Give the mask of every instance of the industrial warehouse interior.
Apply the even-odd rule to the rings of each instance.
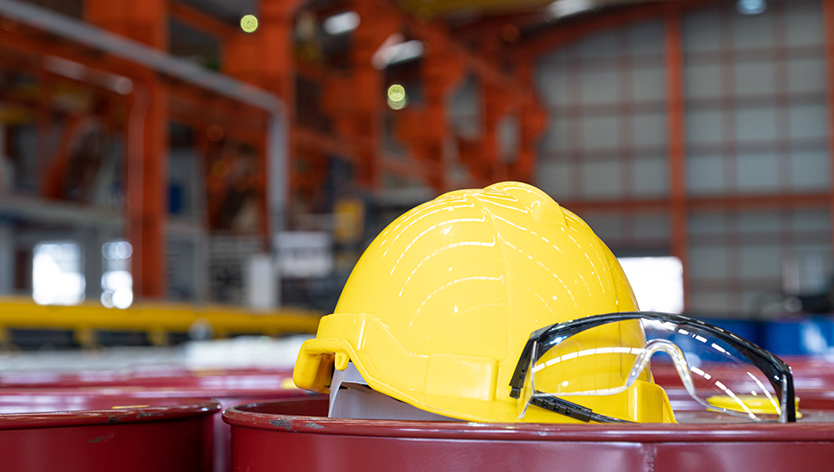
[[[427,471],[557,470],[580,471],[829,470],[834,449],[834,0],[0,0],[0,460],[0,471]]]

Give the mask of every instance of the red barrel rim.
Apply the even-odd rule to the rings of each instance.
[[[303,414],[307,412],[326,410],[327,399],[295,399],[276,402],[242,405],[227,409],[223,415],[224,421],[232,426],[272,431],[279,433],[294,433],[433,439],[511,440],[524,441],[576,441],[609,442],[615,441],[649,443],[656,442],[738,442],[761,441],[785,442],[796,441],[834,441],[834,423],[752,424],[690,424],[647,424],[625,425],[599,424],[543,424],[521,423],[493,424],[469,422],[440,422],[385,420],[364,420],[333,418]],[[284,414],[263,412],[271,409],[281,410]],[[285,414],[293,411],[300,414]]]
[[[12,413],[0,414],[0,430],[71,426],[77,426],[111,424],[110,425],[148,422],[167,421],[198,416],[206,416],[215,414],[221,411],[221,405],[215,399],[195,398],[193,399],[173,399],[170,405],[141,405],[121,407],[117,409],[100,409],[27,413]],[[136,403],[136,398],[124,397],[119,399],[126,403],[131,402]]]

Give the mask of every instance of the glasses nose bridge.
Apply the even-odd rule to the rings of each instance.
[[[691,395],[695,395],[695,388],[684,353],[676,344],[669,340],[663,339],[655,339],[647,342],[645,346],[638,356],[628,376],[627,383],[627,387],[630,387],[639,376],[646,368],[652,356],[658,352],[664,352],[670,356],[678,374],[686,389]]]

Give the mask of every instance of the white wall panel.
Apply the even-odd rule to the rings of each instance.
[[[632,163],[633,179],[633,192],[635,196],[642,197],[655,197],[662,196],[668,193],[668,166],[666,156],[656,157],[657,158],[645,157],[635,158]]]
[[[792,46],[802,46],[822,44],[823,40],[823,30],[821,10],[821,6],[818,0],[812,1],[790,0],[790,7],[786,9],[787,39],[787,43]]]
[[[738,49],[756,49],[769,48],[773,46],[774,38],[774,33],[772,25],[772,8],[768,8],[764,13],[756,15],[743,15],[737,14],[732,16],[733,22],[733,46]]]
[[[684,48],[686,52],[707,51],[711,51],[718,50],[720,46],[720,17],[718,9],[706,9],[693,12],[685,15],[683,23]]]
[[[721,75],[721,70],[719,64],[692,64],[690,63],[685,65],[684,76],[685,95],[688,99],[695,98],[710,98],[720,96],[722,88]]]
[[[788,71],[788,88],[790,92],[823,92],[825,89],[825,76],[824,63],[821,58],[796,58],[794,59],[789,59],[787,67]]]
[[[792,138],[823,138],[827,136],[828,130],[828,124],[827,111],[825,105],[821,104],[815,104],[813,105],[794,105],[790,107],[789,112],[790,134]]]
[[[830,212],[826,209],[815,209],[813,210],[796,210],[791,214],[792,228],[795,231],[830,231],[831,225]]]
[[[604,241],[611,241],[620,239],[622,236],[622,224],[621,217],[616,214],[607,214],[594,213],[583,216],[583,218],[593,231],[599,237]]]
[[[689,266],[690,276],[693,281],[698,280],[708,280],[725,279],[727,276],[727,266],[726,262],[727,256],[727,249],[722,246],[695,246],[690,248],[689,255]]]
[[[618,97],[618,79],[616,69],[610,67],[583,68],[581,75],[581,94],[582,102],[588,104],[595,104],[616,102]]]
[[[582,118],[582,147],[587,150],[596,149],[609,149],[619,146],[619,123],[616,116],[586,116]]]
[[[690,214],[688,224],[688,232],[693,235],[705,235],[724,234],[727,230],[727,223],[725,214],[720,212],[707,212],[703,213],[699,212]]]
[[[617,35],[615,31],[608,31],[595,34],[581,41],[578,45],[578,52],[581,57],[587,59],[612,58],[616,56],[618,45]]]
[[[657,67],[635,68],[631,74],[632,95],[631,99],[637,101],[646,101],[665,100],[666,94],[666,87],[665,72],[661,65]]]
[[[741,154],[737,156],[737,177],[738,191],[742,193],[773,193],[779,190],[778,167],[777,156],[773,153],[761,153],[759,154]]]
[[[737,222],[737,226],[739,233],[751,233],[753,234],[765,232],[769,232],[774,233],[779,232],[781,226],[781,222],[779,213],[775,211],[755,211],[751,212],[745,212],[738,214]]]
[[[724,163],[721,155],[714,155],[702,156],[690,155],[687,160],[687,187],[691,195],[703,195],[724,193]]]
[[[781,275],[781,247],[777,244],[744,244],[739,248],[740,272],[740,277],[755,279],[768,277],[779,278]]]
[[[631,26],[628,30],[628,39],[630,52],[637,55],[654,54],[664,54],[663,44],[664,32],[662,23],[655,21],[641,23]]]
[[[813,190],[823,190],[830,187],[830,160],[828,154],[823,151],[813,151],[809,152],[799,151],[795,151],[790,155],[791,163],[791,185],[793,189],[806,191]]]
[[[661,146],[666,144],[668,133],[666,115],[663,113],[637,113],[632,116],[632,122],[633,128],[632,133],[632,143],[637,147],[652,146]]]
[[[736,125],[737,139],[740,141],[757,141],[773,139],[776,133],[776,109],[771,107],[757,107],[755,108],[738,108],[736,114]]]
[[[792,249],[794,254],[798,256],[806,256],[813,255],[818,256],[825,260],[831,260],[831,245],[818,243],[816,244],[809,244],[799,243],[794,245]]]
[[[634,233],[634,237],[638,239],[659,240],[668,238],[670,234],[670,230],[669,217],[665,214],[634,214],[632,225]]]
[[[536,77],[539,95],[549,106],[569,104],[569,92],[568,75],[566,71],[567,65],[556,63],[544,62],[537,70]]]
[[[568,199],[571,195],[571,164],[567,162],[540,160],[538,164],[538,170],[536,174],[536,184],[553,198],[557,200],[562,199]]]
[[[754,62],[741,62],[736,64],[734,77],[735,81],[735,93],[740,96],[755,95],[772,95],[775,91],[775,78],[774,63],[771,61],[756,61]]]
[[[716,143],[721,141],[723,133],[722,122],[722,115],[720,110],[689,110],[686,114],[686,138],[689,143]]]
[[[599,199],[615,197],[621,193],[621,180],[620,176],[621,168],[619,161],[585,161],[581,163],[583,192],[584,196],[589,199]]]

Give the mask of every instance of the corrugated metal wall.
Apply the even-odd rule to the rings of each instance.
[[[769,1],[765,14],[746,16],[735,11],[732,3],[684,14],[683,25],[687,198],[691,201],[708,198],[727,199],[743,196],[792,196],[830,191],[830,182],[823,32],[820,1],[816,0]],[[570,204],[633,201],[634,212],[586,211],[581,214],[618,255],[669,255],[670,239],[670,215],[649,202],[668,201],[669,190],[663,22],[657,20],[599,33],[540,58],[537,71],[538,89],[550,112],[550,127],[539,148],[538,184],[570,209]],[[689,249],[689,312],[716,315],[758,314],[767,295],[782,288],[785,261],[812,258],[828,261],[831,257],[831,227],[829,207],[690,212],[688,217]]]

